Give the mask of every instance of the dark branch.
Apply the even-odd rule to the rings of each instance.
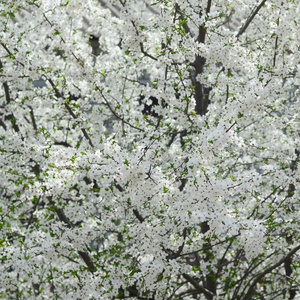
[[[288,260],[300,249],[300,245],[299,245],[293,249],[283,258],[280,261],[266,269],[266,270],[258,275],[250,286],[247,293],[243,299],[244,300],[250,300],[252,296],[253,291],[257,283],[266,275],[271,272],[279,266],[284,263]]]
[[[91,259],[89,255],[86,251],[78,251],[78,253],[83,260],[87,266],[90,272],[92,272],[92,273],[96,271],[96,268]]]
[[[89,270],[92,273],[96,271],[96,268],[91,259],[87,251],[78,251],[79,256],[82,258]],[[74,226],[67,216],[65,214],[63,210],[64,209],[58,208],[56,209],[56,213],[60,221],[66,224],[68,228],[72,229]],[[50,199],[50,204],[54,204],[55,203],[51,200]]]
[[[244,25],[239,31],[237,35],[237,38],[243,34],[246,30],[254,18],[258,13],[259,11],[264,5],[266,1],[267,0],[263,0],[260,4],[255,10],[250,17],[249,17]]]
[[[141,223],[145,222],[144,221],[144,218],[142,217],[137,209],[133,209],[133,212],[136,217],[140,222]]]
[[[48,80],[55,92],[56,97],[64,99],[63,95],[62,95],[56,87],[52,79],[48,78]],[[81,130],[84,136],[88,141],[90,146],[93,147],[95,147],[94,146],[85,128],[81,128]],[[72,110],[68,103],[65,100],[64,104],[66,108],[70,114],[73,118],[73,119],[77,119],[77,117]]]
[[[5,93],[6,101],[8,105],[11,101],[10,97],[9,88],[6,80],[4,83],[3,81],[3,85]],[[3,65],[1,59],[0,61],[0,67],[2,70],[4,66]]]
[[[69,143],[62,141],[58,141],[54,142],[54,145],[60,145],[66,147],[72,147]]]
[[[208,14],[210,12],[211,6],[212,1],[210,0],[208,0],[208,3],[206,9],[206,14]]]
[[[146,56],[156,61],[157,61],[157,58],[156,58],[150,54],[145,51],[143,45],[142,41],[140,44],[141,52]]]
[[[194,86],[195,86],[195,97],[196,105],[195,110],[198,115],[202,115],[206,114],[207,110],[207,108],[210,102],[209,97],[209,95],[211,88],[206,88],[198,81],[196,81],[197,75],[203,73],[203,69],[206,61],[205,58],[201,57],[202,56],[197,55],[195,60],[191,65],[195,67],[195,71],[192,77],[192,81]],[[198,34],[197,41],[200,43],[204,43],[207,31],[205,26],[202,23],[199,28],[199,32]],[[210,12],[212,0],[209,0],[207,4],[206,10],[205,11],[207,15]]]
[[[197,291],[199,291],[199,292],[204,294],[208,300],[212,300],[214,296],[214,294],[207,290],[203,287],[198,284],[190,275],[183,273],[185,274],[182,274],[185,279],[194,286]]]
[[[32,123],[34,130],[38,131],[37,130],[37,126],[33,110],[34,109],[30,106],[29,105],[30,111],[30,115],[32,122]]]
[[[123,118],[116,113],[111,106],[109,102],[104,95],[102,91],[99,87],[96,86],[97,90],[101,93],[101,95],[103,98],[106,104],[109,109],[117,119],[121,120],[122,122],[130,126],[131,127],[143,132],[144,130],[131,124],[128,122]]]
[[[6,131],[7,127],[6,124],[0,119],[0,126],[2,126]]]
[[[184,20],[184,16],[183,13],[180,8],[178,4],[176,2],[175,6],[175,10],[178,14],[179,12],[180,17],[180,20]],[[182,26],[184,29],[186,33],[191,33],[191,31],[188,25],[186,25],[188,24],[184,22]]]

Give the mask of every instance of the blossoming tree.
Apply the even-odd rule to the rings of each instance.
[[[292,0],[207,0],[203,1],[187,0],[110,0],[119,9],[119,17],[112,16],[111,11],[92,0],[11,0],[1,2],[0,65],[1,88],[0,93],[0,258],[0,294],[3,299],[173,299],[296,299],[300,294],[299,256],[300,248],[299,179],[299,76],[300,4]],[[232,18],[240,18],[240,25],[234,30],[230,25]],[[89,26],[82,31],[84,21]]]

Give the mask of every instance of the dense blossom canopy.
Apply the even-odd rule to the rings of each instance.
[[[95,0],[1,0],[0,61],[0,258],[0,296],[4,299],[186,299],[230,300],[270,299],[298,299],[300,275],[299,157],[299,120],[300,6],[298,0],[203,0],[111,0],[108,4],[118,12],[118,16]],[[239,24],[232,26],[233,19]]]

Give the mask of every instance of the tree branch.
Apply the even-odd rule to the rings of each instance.
[[[54,83],[51,78],[47,78],[47,79],[51,85],[55,92],[56,97],[65,99],[64,98],[63,96],[56,87]],[[84,136],[88,141],[90,146],[93,147],[95,147],[94,146],[85,128],[81,128],[81,130]],[[73,119],[77,119],[77,116],[76,116],[67,102],[64,102],[64,104],[66,108],[70,114],[73,118]]]
[[[96,268],[89,255],[87,251],[81,251],[79,250],[77,251],[79,255],[83,260],[88,268],[91,273],[92,271],[92,273],[96,271]],[[68,228],[72,229],[74,226],[67,216],[65,214],[62,208],[57,208],[55,211],[60,221],[66,224]],[[54,204],[53,200],[50,199],[50,204]]]
[[[240,36],[244,33],[254,18],[258,13],[261,8],[262,8],[266,1],[267,0],[263,0],[260,4],[255,10],[250,17],[249,16],[246,22],[239,31],[236,37],[238,38]]]
[[[201,57],[202,56],[197,55],[195,60],[191,65],[195,67],[195,73],[192,77],[192,81],[195,87],[195,97],[196,105],[195,109],[197,114],[199,115],[203,115],[207,112],[207,108],[210,102],[209,99],[209,93],[211,89],[212,88],[206,88],[198,81],[196,81],[197,75],[203,73],[203,69],[206,61],[205,58]],[[202,23],[200,26],[198,35],[197,40],[200,44],[205,42],[206,32],[207,34],[206,28]],[[207,15],[210,12],[212,0],[209,0],[205,11]]]
[[[280,261],[266,269],[266,270],[258,275],[250,286],[247,293],[246,294],[243,299],[244,300],[251,300],[252,294],[255,287],[258,282],[266,275],[271,272],[290,258],[300,249],[300,245],[299,245],[293,249],[283,258]]]
[[[12,126],[15,132],[19,132],[20,131],[19,127],[16,123],[16,120],[12,112],[11,114],[5,117],[5,120],[11,120],[12,124]],[[8,105],[11,101],[10,93],[9,88],[6,80],[2,85],[3,85],[4,90],[5,94],[6,102]],[[1,120],[1,126],[6,129],[7,128],[5,124]],[[1,59],[0,61],[0,67],[2,70],[4,66],[3,65]],[[6,46],[4,44],[0,44],[4,47]],[[6,47],[5,49],[7,49]]]
[[[182,276],[190,283],[195,287],[198,292],[199,290],[199,292],[204,294],[208,300],[212,300],[215,295],[201,286],[189,275],[185,273],[183,273]]]
[[[101,93],[101,95],[103,98],[110,111],[112,112],[115,117],[131,127],[143,132],[144,130],[131,124],[125,120],[125,119],[120,116],[115,112],[106,98],[103,93],[101,89],[97,86],[96,85],[97,90]]]
[[[144,221],[144,217],[142,217],[137,209],[133,209],[133,212],[136,217],[140,222],[141,223],[145,222]]]
[[[142,53],[146,56],[156,61],[159,60],[153,56],[145,51],[144,48],[143,44],[144,43],[140,42],[140,48]]]
[[[33,127],[36,132],[37,130],[37,126],[35,116],[33,110],[34,109],[30,106],[29,105],[30,111],[30,115],[32,122]]]
[[[183,13],[180,8],[178,4],[176,2],[175,7],[175,11],[179,13],[180,17],[180,20],[184,20],[184,17]],[[191,33],[191,31],[188,25],[186,24],[188,23],[183,23],[182,27],[183,27],[186,33]]]

